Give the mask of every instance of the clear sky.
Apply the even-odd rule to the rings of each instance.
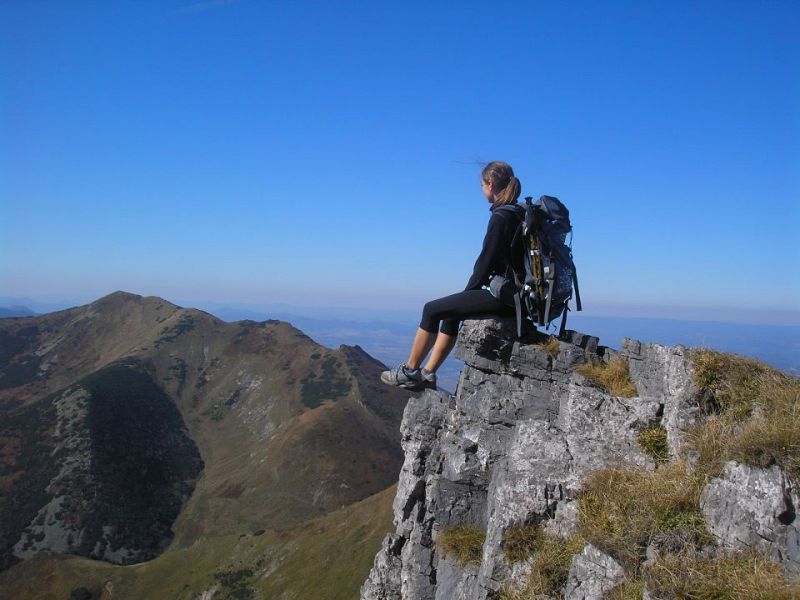
[[[795,1],[653,2],[260,2],[255,0],[47,2],[4,0],[0,12],[0,295],[92,299],[118,289],[143,294],[231,302],[409,308],[464,287],[481,244],[489,213],[478,183],[481,163],[496,159],[511,162],[527,196],[556,195],[567,204],[573,217],[575,254],[585,306],[594,311],[630,306],[664,315],[740,310],[764,319],[800,322],[800,208],[800,3]]]

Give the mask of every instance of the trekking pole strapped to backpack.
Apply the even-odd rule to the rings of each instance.
[[[548,327],[561,314],[559,337],[563,337],[566,327],[568,305],[574,290],[577,310],[582,311],[576,270],[573,260],[571,246],[571,227],[568,209],[555,197],[541,196],[535,204],[530,196],[525,198],[525,214],[514,237],[513,248],[520,233],[523,241],[522,250],[524,254],[521,263],[524,273],[518,273],[516,268],[510,267],[516,287],[514,302],[517,314],[517,336],[522,336],[522,306],[534,325]],[[570,235],[570,245],[566,244],[566,236]]]

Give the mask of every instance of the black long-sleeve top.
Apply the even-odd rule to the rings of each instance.
[[[472,274],[464,290],[480,289],[483,285],[487,285],[493,274],[504,274],[509,263],[512,239],[520,221],[506,211],[497,211],[499,207],[492,205],[490,209],[492,213],[489,222],[481,251],[475,263]],[[515,204],[521,217],[524,210],[520,205]]]

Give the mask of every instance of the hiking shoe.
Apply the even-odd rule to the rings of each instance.
[[[430,389],[437,389],[437,377],[435,373],[426,370],[424,368],[420,370],[420,374],[424,387]]]
[[[425,386],[420,369],[408,369],[403,362],[392,369],[381,373],[381,381],[386,384],[407,389],[423,389]]]

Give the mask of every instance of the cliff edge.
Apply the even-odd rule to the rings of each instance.
[[[687,433],[711,415],[709,395],[696,385],[690,349],[624,340],[621,352],[598,345],[598,338],[571,331],[561,342],[537,333],[522,341],[514,340],[514,320],[465,321],[458,337],[457,356],[465,362],[455,396],[429,390],[409,400],[401,424],[401,438],[405,456],[393,505],[395,532],[387,535],[361,592],[362,600],[432,600],[536,597],[533,592],[525,593],[535,561],[530,558],[546,539],[573,540],[562,573],[551,581],[550,596],[572,598],[600,598],[622,584],[639,585],[638,597],[659,597],[654,583],[649,591],[642,577],[644,559],[654,561],[660,546],[677,544],[693,557],[712,558],[725,550],[759,551],[793,580],[800,576],[800,537],[794,512],[799,493],[778,466],[758,467],[727,461],[720,476],[702,482],[700,529],[682,526],[695,521],[678,512],[668,540],[650,533],[631,556],[609,543],[593,542],[581,530],[581,523],[592,502],[579,502],[589,476],[595,473],[650,473],[677,464],[691,477],[693,452],[684,448]],[[614,395],[580,372],[585,364],[607,365],[615,360],[626,364],[635,392],[629,397]],[[451,531],[475,532],[478,541],[473,559],[465,558],[443,543]],[[527,556],[512,552],[526,530],[534,531]],[[642,443],[642,431],[662,434],[663,444],[655,450]],[[691,541],[688,532],[705,529]]]

